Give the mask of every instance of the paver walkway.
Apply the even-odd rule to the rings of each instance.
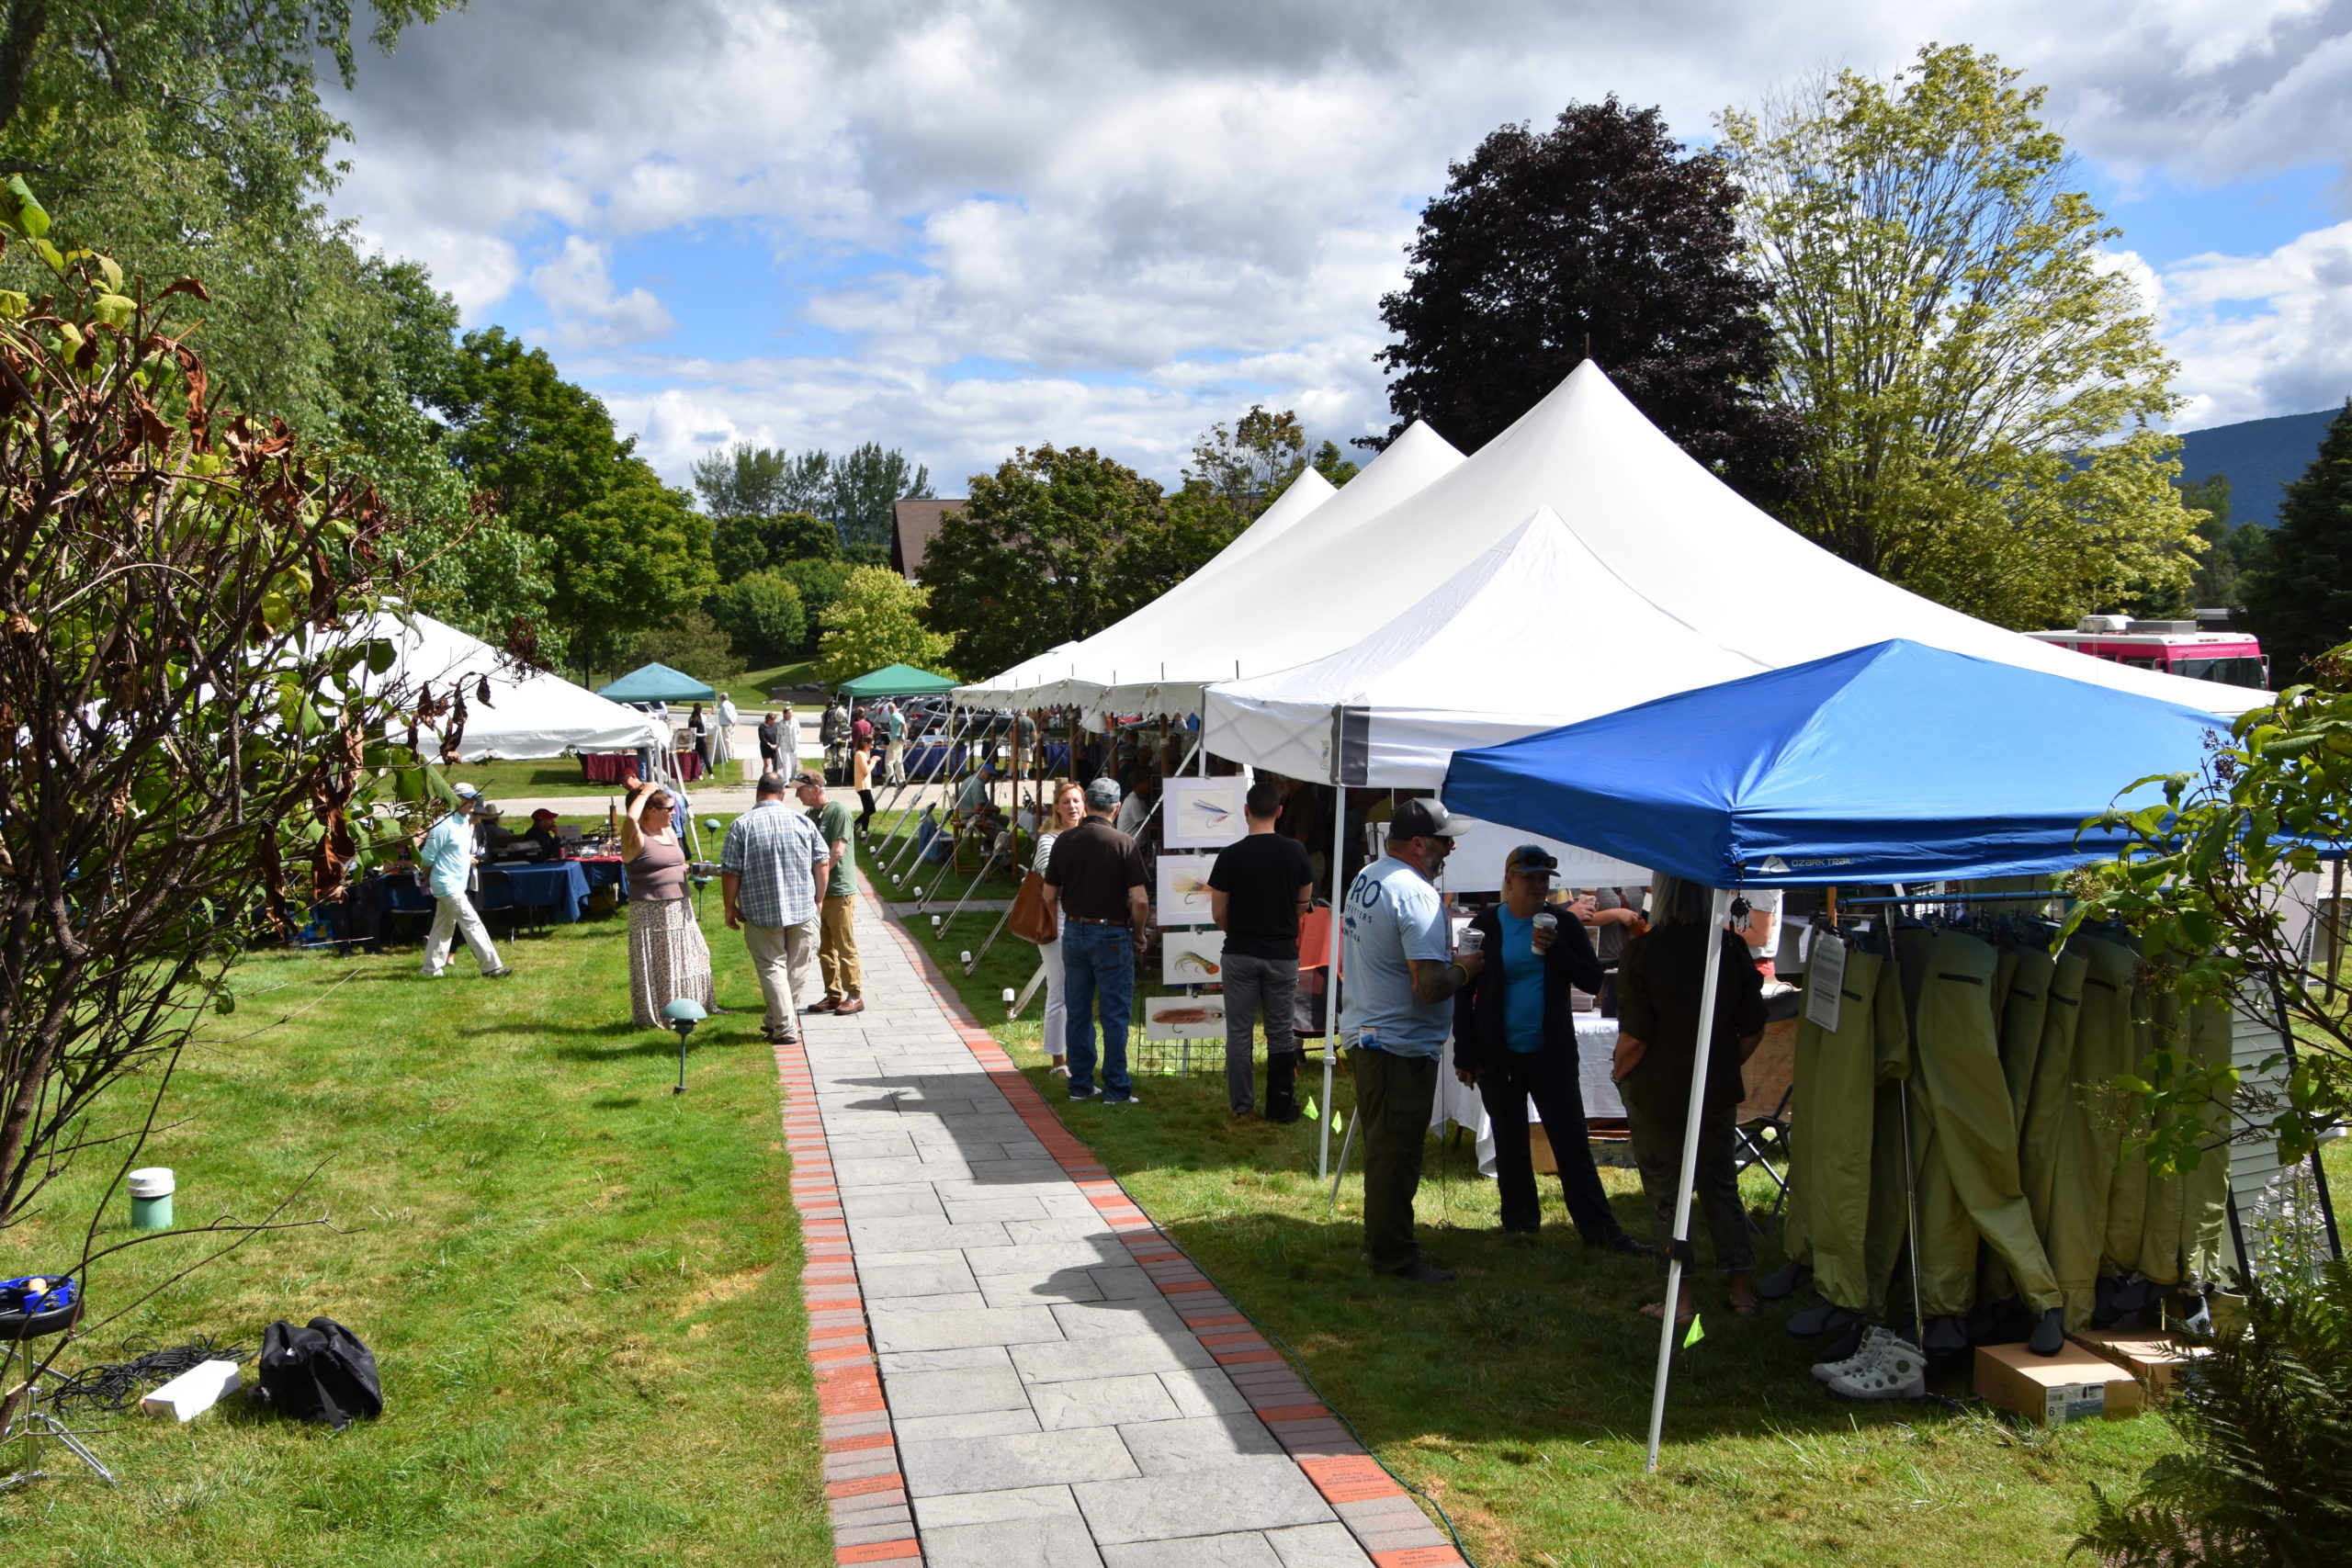
[[[777,1051],[808,1258],[805,1279],[839,1562],[922,1561],[934,1568],[1438,1568],[1462,1560],[1396,1484],[1369,1459],[1281,1358],[1110,1179],[868,894],[857,910],[868,1010],[849,1019],[803,1018],[805,1045]]]

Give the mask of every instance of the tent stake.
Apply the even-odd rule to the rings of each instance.
[[[1680,1161],[1668,1274],[1660,1315],[1661,1321],[1645,1463],[1645,1472],[1656,1473],[1673,1352],[1679,1331],[1678,1308],[1689,1235],[1697,1150],[1720,985],[1722,935],[1729,917],[1731,895],[1727,889],[1713,890],[1704,954],[1696,1048]]]

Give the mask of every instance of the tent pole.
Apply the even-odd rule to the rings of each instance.
[[[1339,1043],[1340,969],[1344,895],[1342,877],[1345,818],[1344,789],[1336,755],[1333,767],[1334,822],[1329,871],[1332,889],[1329,914],[1326,975],[1326,1030],[1324,1037],[1322,1114],[1320,1118],[1318,1181],[1330,1178],[1329,1137],[1336,1055]]]
[[[1678,1335],[1678,1306],[1689,1235],[1696,1159],[1720,985],[1722,934],[1730,914],[1731,893],[1718,887],[1713,894],[1703,960],[1699,1023],[1676,1199],[1672,1246],[1661,1317],[1645,1467],[1653,1474],[1657,1469],[1672,1355]]]

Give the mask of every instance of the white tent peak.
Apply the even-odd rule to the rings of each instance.
[[[1193,575],[1227,569],[1236,561],[1247,558],[1283,534],[1339,492],[1322,473],[1309,466],[1241,533]]]
[[[1409,607],[1337,653],[1268,676],[1216,683],[1204,694],[1204,735],[1211,751],[1291,776],[1329,782],[1336,709],[1357,709],[1360,753],[1350,778],[1392,787],[1434,787],[1442,783],[1453,749],[1514,739],[1674,692],[1759,672],[1765,667],[1689,626],[1636,592],[1603,563],[1549,506],[1543,506]],[[1563,646],[1555,656],[1543,639],[1565,631],[1578,648],[1639,650],[1579,675],[1579,660]],[[1506,646],[1524,656],[1497,658]]]
[[[481,640],[424,614],[412,612],[403,616],[387,613],[373,616],[360,635],[390,640],[396,650],[391,676],[412,692],[428,684],[444,693],[460,687],[468,704],[467,724],[458,745],[467,761],[545,759],[571,750],[629,750],[642,745],[667,746],[666,728],[640,711],[609,700],[550,673],[524,666]],[[428,730],[419,730],[419,750],[428,760],[439,759],[439,742]],[[477,696],[485,679],[491,691],[487,705]]]
[[[1373,518],[1395,507],[1464,461],[1462,454],[1418,420],[1350,480],[1262,544],[1237,557],[1233,554],[1257,532],[1256,527],[1153,603],[1087,639],[1049,650],[981,682],[958,689],[957,701],[976,705],[1012,706],[1069,702],[1097,710],[1129,711],[1152,700],[1174,714],[1196,711],[1203,684],[1237,674],[1238,637],[1225,626],[1221,606],[1294,570],[1287,562],[1316,559]],[[1262,660],[1246,660],[1238,672],[1258,673],[1279,666]],[[1248,570],[1227,570],[1233,560],[1247,560]],[[1294,590],[1303,589],[1309,580],[1293,577]]]

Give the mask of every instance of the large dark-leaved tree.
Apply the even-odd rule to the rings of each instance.
[[[2249,618],[2271,661],[2275,685],[2311,678],[2311,660],[2352,637],[2352,400],[2348,400],[2324,435],[2319,452],[2300,479],[2288,487],[2278,526],[2267,541],[2265,555],[2245,583]]]
[[[1397,339],[1377,356],[1391,373],[1392,437],[1420,418],[1464,451],[1475,451],[1527,412],[1589,355],[1668,435],[1752,499],[1767,502],[1786,491],[1795,423],[1762,401],[1776,364],[1764,287],[1744,268],[1736,213],[1741,194],[1719,156],[1678,143],[1655,108],[1628,108],[1614,98],[1569,106],[1545,132],[1520,124],[1498,129],[1452,170],[1446,190],[1429,203],[1411,247],[1407,287],[1383,298],[1382,316]]]

